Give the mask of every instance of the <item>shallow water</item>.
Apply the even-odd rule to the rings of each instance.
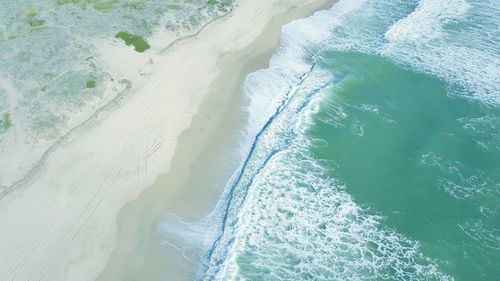
[[[500,138],[500,54],[496,48],[500,39],[497,27],[500,20],[499,10],[489,1],[423,1],[341,1],[330,10],[291,24],[284,29],[282,47],[273,58],[270,68],[248,76],[246,83],[250,112],[249,140],[253,136],[247,157],[226,187],[226,191],[210,218],[219,220],[198,275],[200,280],[493,280],[500,275]]]

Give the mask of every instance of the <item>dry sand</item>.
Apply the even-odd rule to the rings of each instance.
[[[37,176],[27,185],[0,199],[0,280],[94,280],[100,276],[101,280],[158,280],[166,277],[165,272],[176,274],[174,280],[188,280],[194,271],[175,251],[159,247],[163,239],[156,231],[156,226],[162,215],[171,212],[189,220],[197,220],[212,208],[227,178],[238,161],[237,157],[224,157],[238,150],[238,129],[244,122],[244,117],[239,108],[242,102],[239,87],[245,74],[264,66],[278,41],[280,27],[288,21],[305,16],[327,4],[328,0],[241,0],[231,15],[214,22],[194,38],[180,42],[161,55],[149,53],[138,55],[128,49],[109,44],[102,48],[101,56],[112,70],[120,72],[137,86],[128,100],[53,153]]]

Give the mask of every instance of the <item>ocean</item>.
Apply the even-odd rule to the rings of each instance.
[[[500,8],[494,1],[450,0],[435,1],[341,0],[330,9],[287,25],[283,30],[281,47],[272,58],[269,68],[249,75],[245,83],[249,119],[244,159],[234,174],[209,219],[214,227],[197,275],[199,280],[499,280],[500,272],[500,91]]]

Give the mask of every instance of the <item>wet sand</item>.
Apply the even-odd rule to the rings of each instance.
[[[287,9],[272,19],[253,43],[242,50],[227,53],[219,58],[217,64],[221,71],[192,121],[190,127],[180,136],[171,166],[170,171],[159,176],[153,185],[149,187],[135,200],[127,204],[119,213],[117,245],[99,280],[192,280],[203,244],[199,239],[203,239],[204,233],[194,233],[195,239],[188,234],[183,242],[170,236],[159,229],[160,225],[169,223],[166,217],[173,213],[183,221],[195,224],[203,220],[214,207],[226,183],[241,160],[242,150],[241,144],[247,117],[244,111],[245,101],[242,86],[246,76],[259,69],[266,68],[273,53],[279,45],[279,39],[282,26],[290,21],[310,15],[315,11],[330,8],[334,1],[323,0]],[[204,226],[200,226],[199,232],[205,232]]]

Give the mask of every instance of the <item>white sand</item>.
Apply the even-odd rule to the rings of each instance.
[[[125,204],[138,196],[145,187],[152,184],[158,175],[167,171],[175,149],[178,136],[190,125],[191,119],[218,74],[217,59],[225,53],[239,50],[250,44],[261,33],[263,28],[272,17],[296,5],[302,5],[315,1],[293,0],[241,0],[230,16],[214,22],[197,36],[181,42],[161,55],[155,55],[154,49],[143,54],[137,54],[131,48],[123,47],[116,42],[104,43],[100,54],[111,70],[134,82],[134,95],[94,125],[87,128],[50,156],[43,168],[29,184],[0,199],[0,280],[91,280],[97,277],[105,265],[115,245],[116,227],[116,215]]]

